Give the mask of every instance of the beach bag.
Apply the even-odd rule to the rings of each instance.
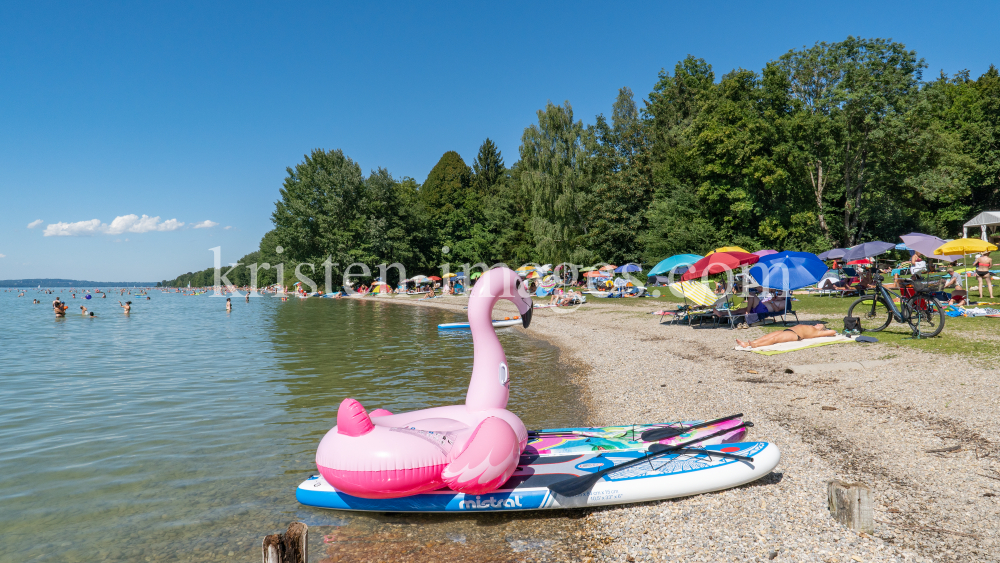
[[[863,330],[860,324],[860,317],[854,317],[848,316],[844,318],[844,331],[853,331],[862,332]]]

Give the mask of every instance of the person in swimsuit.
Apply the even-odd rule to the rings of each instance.
[[[990,271],[992,264],[992,260],[988,253],[983,253],[977,257],[975,265],[976,265],[976,273],[978,277],[979,296],[982,300],[983,290],[983,280],[985,279],[989,288],[990,299],[994,298],[993,292],[992,277]]]
[[[124,309],[124,314],[126,315],[130,315],[131,301],[127,301],[123,304],[119,300],[120,306],[120,307]]]
[[[768,301],[764,302],[755,294],[749,297],[745,307],[739,309],[731,310],[731,315],[744,315],[749,313],[760,314],[783,312],[786,306],[785,297],[780,296]],[[724,313],[716,309],[714,315],[719,317],[723,317]]]
[[[227,297],[226,305],[226,309],[227,313],[231,313],[232,307],[231,298],[229,298]]]
[[[815,325],[800,324],[780,331],[772,332],[755,340],[747,342],[737,339],[737,343],[740,347],[747,348],[745,347],[757,348],[779,343],[798,341],[814,338],[834,336],[837,334],[834,330],[826,328],[822,322]]]
[[[88,311],[86,307],[84,306],[80,306],[81,312],[82,315],[85,316],[87,315]]]
[[[54,312],[57,317],[61,317],[65,316],[66,311],[69,306],[62,302],[57,298],[52,304]]]

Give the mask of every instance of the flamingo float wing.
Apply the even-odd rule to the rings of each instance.
[[[494,491],[510,478],[516,469],[520,453],[520,444],[515,432],[508,423],[497,417],[488,417],[478,425],[466,444],[465,449],[450,463],[442,470],[442,481],[452,490],[468,494],[481,494]]]

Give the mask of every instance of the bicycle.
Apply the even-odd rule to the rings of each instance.
[[[872,277],[875,285],[876,294],[862,296],[851,305],[847,313],[849,317],[857,317],[863,331],[878,332],[884,330],[894,320],[899,323],[909,325],[915,338],[926,338],[937,336],[944,328],[946,317],[942,303],[932,294],[937,285],[916,280],[905,282],[909,285],[904,288],[909,295],[905,297],[890,291],[882,285],[882,275],[877,275]],[[894,298],[899,298],[900,306],[896,306]]]

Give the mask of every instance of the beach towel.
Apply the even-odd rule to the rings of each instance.
[[[774,355],[810,348],[827,345],[854,342],[852,338],[839,334],[835,336],[815,338],[798,341],[785,342],[757,348],[735,346],[734,349],[740,351],[747,351],[765,355]]]

